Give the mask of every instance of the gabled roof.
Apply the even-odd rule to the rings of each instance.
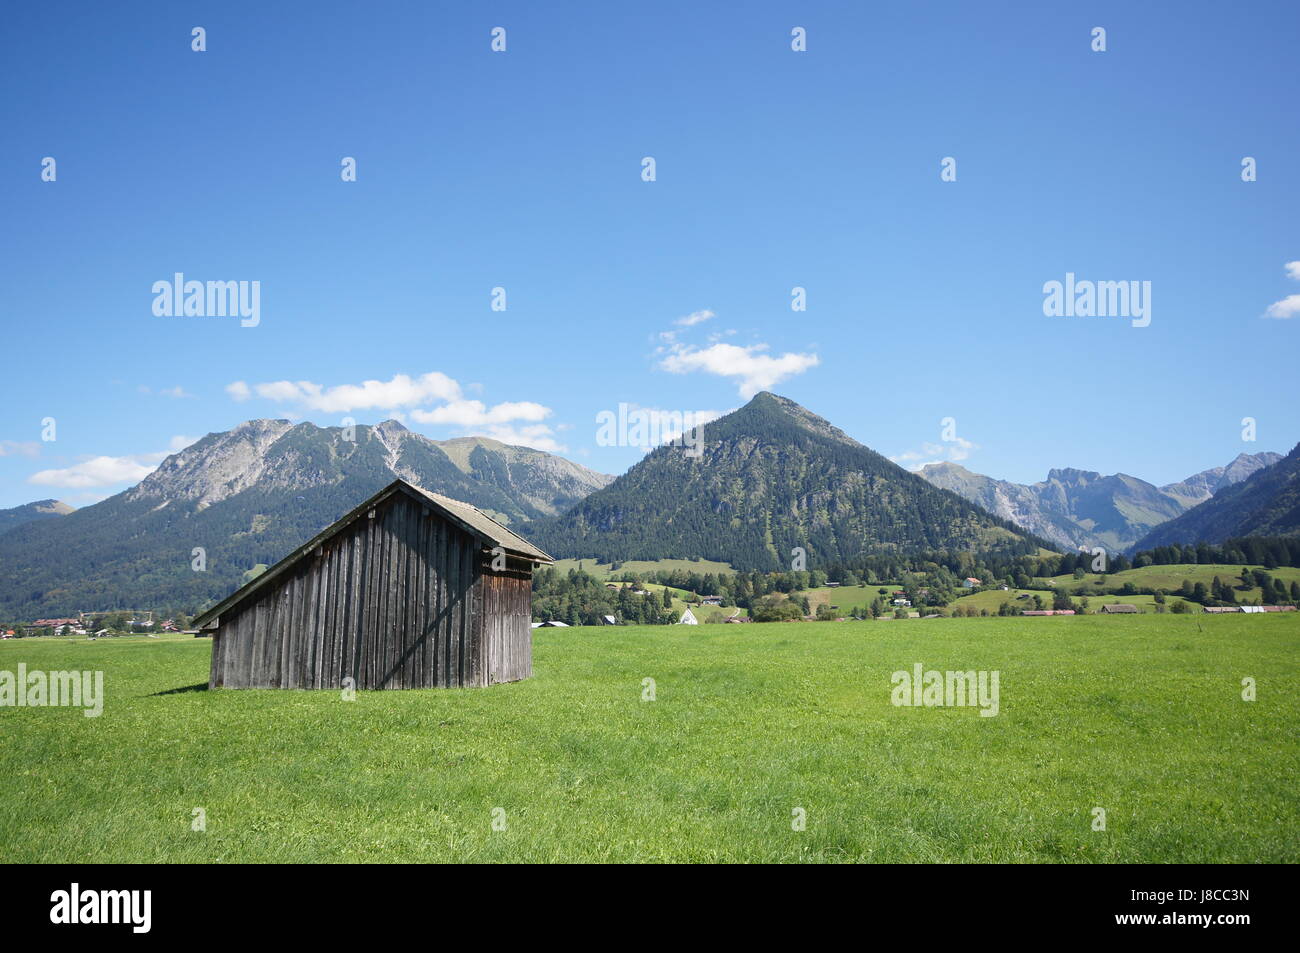
[[[399,480],[399,483],[435,504],[455,521],[459,521],[469,532],[500,546],[509,553],[521,556],[537,562],[554,562],[550,556],[470,504],[432,492]]]
[[[293,551],[269,569],[193,619],[192,626],[202,628],[253,594],[262,590],[325,542],[359,519],[363,518],[377,505],[398,493],[403,493],[436,511],[450,522],[489,546],[500,546],[506,553],[538,563],[552,563],[553,558],[491,518],[470,504],[422,489],[399,478],[356,507],[316,536]]]

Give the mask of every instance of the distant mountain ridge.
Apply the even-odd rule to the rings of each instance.
[[[1161,491],[1180,500],[1186,501],[1189,508],[1207,500],[1223,488],[1242,482],[1264,467],[1273,465],[1283,459],[1283,455],[1275,452],[1262,452],[1254,454],[1241,453],[1227,466],[1208,469],[1177,483],[1160,486]]]
[[[63,516],[76,511],[71,505],[55,499],[46,499],[0,510],[0,535],[31,521]]]
[[[1233,538],[1253,536],[1290,536],[1300,534],[1300,443],[1288,455],[1273,465],[1257,470],[1244,480],[1221,489],[1211,497],[1175,519],[1156,527],[1133,546],[1135,551],[1167,545],[1203,542],[1217,544]]]
[[[868,554],[949,550],[1036,552],[1042,542],[1009,522],[989,514],[953,493],[941,490],[856,441],[820,417],[787,398],[762,391],[745,406],[704,426],[702,456],[693,459],[682,447],[659,447],[606,487],[591,494],[563,516],[530,524],[523,530],[552,555],[624,560],[696,556],[723,561],[745,570],[789,569],[795,548],[805,550],[808,567],[831,565]]]
[[[1176,517],[1219,490],[1241,480],[1281,459],[1281,454],[1268,452],[1251,455],[1241,454],[1227,466],[1210,469],[1163,488],[1123,473],[1106,476],[1094,471],[1071,468],[1050,469],[1046,480],[1028,486],[983,476],[954,463],[929,464],[918,473],[935,485],[955,492],[991,512],[1070,550],[1103,548],[1113,552],[1127,550],[1155,527]]]
[[[398,476],[425,488],[471,503],[508,525],[553,516],[613,479],[560,457],[479,437],[440,442],[415,433],[395,421],[356,426],[353,440],[344,428],[265,419],[248,421],[226,432],[213,433],[168,458],[135,487],[65,516],[25,523],[0,536],[0,616],[19,618],[123,607],[194,607],[226,594],[257,564],[272,564]],[[202,549],[207,569],[197,573],[191,568],[195,548]]]

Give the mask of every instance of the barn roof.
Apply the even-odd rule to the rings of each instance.
[[[431,501],[465,526],[468,531],[500,546],[510,553],[523,556],[537,562],[554,562],[550,556],[470,504],[426,490],[403,481],[397,481]]]
[[[220,615],[255,593],[262,590],[325,542],[368,513],[377,505],[397,493],[404,493],[437,511],[446,519],[487,544],[500,547],[507,553],[539,563],[552,563],[553,558],[470,504],[425,490],[399,478],[368,499],[282,559],[268,570],[238,589],[224,600],[203,612],[193,620],[192,625],[200,628],[218,619]]]

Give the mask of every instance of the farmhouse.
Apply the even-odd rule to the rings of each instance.
[[[552,562],[552,558],[472,506],[397,480],[194,621],[195,625],[214,634],[210,687],[340,688],[374,689],[479,686],[522,679],[531,676],[531,579],[534,566]]]
[[[1139,609],[1136,605],[1130,604],[1106,604],[1101,607],[1101,613],[1108,614],[1138,613]]]

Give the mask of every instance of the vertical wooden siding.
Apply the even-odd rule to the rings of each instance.
[[[359,689],[471,686],[521,679],[531,675],[531,564],[513,558],[504,572],[494,574],[478,540],[408,496],[397,495],[377,505],[372,518],[361,518],[321,545],[273,583],[221,617],[214,639],[210,685],[219,687],[339,688],[350,675]]]
[[[486,640],[487,680],[489,684],[525,679],[531,676],[531,565],[526,561],[510,558],[505,571],[491,572],[490,560],[481,577],[484,607],[482,615]]]

